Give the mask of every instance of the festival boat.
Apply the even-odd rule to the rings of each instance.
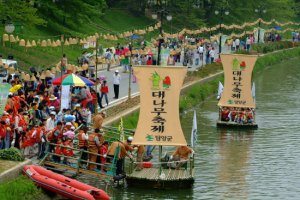
[[[252,72],[258,56],[253,55],[229,54],[221,54],[221,60],[223,65],[224,75],[224,89],[219,82],[219,87],[218,96],[219,100],[218,104],[219,110],[219,117],[217,122],[217,126],[220,127],[257,128],[258,126],[255,120],[255,110],[256,106],[255,97],[255,83],[251,84],[252,82]]]
[[[23,169],[23,174],[28,176],[35,184],[45,189],[71,199],[74,200],[109,200],[110,198],[103,190],[99,189],[67,177],[55,173],[51,171],[47,170],[42,167],[34,165],[26,165]]]
[[[156,150],[158,155],[153,155],[158,157],[157,161],[145,162],[141,161],[137,162],[131,162],[127,165],[126,176],[126,180],[128,187],[138,187],[164,189],[186,188],[190,188],[194,181],[194,156],[189,156],[181,167],[171,167],[174,162],[167,159],[172,155],[167,152],[173,147],[180,147],[189,148],[182,130],[179,115],[179,98],[184,78],[187,72],[187,67],[170,67],[148,66],[146,67],[138,66],[134,68],[134,73],[137,77],[140,90],[140,111],[138,124],[133,137],[132,145],[158,147]],[[137,167],[142,165],[144,167],[137,170]],[[164,152],[163,154],[163,147],[165,147]]]

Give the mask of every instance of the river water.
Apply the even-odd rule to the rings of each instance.
[[[194,186],[190,189],[174,190],[146,190],[126,188],[108,188],[107,192],[111,195],[113,199],[133,199],[137,200],[152,199],[240,199],[299,199],[300,197],[300,123],[300,59],[292,59],[292,60],[266,68],[255,75],[257,102],[256,118],[259,128],[256,130],[229,130],[216,128],[216,119],[218,118],[217,107],[217,100],[214,98],[209,99],[200,105],[188,111],[183,115],[181,120],[183,129],[189,143],[193,113],[193,109],[197,110],[198,124],[198,142],[195,149],[196,153],[196,174]]]

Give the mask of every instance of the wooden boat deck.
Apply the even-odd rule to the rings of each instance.
[[[190,174],[190,170],[182,169],[177,169],[179,170],[173,169],[162,169],[162,171],[165,175],[165,178],[163,179],[160,178],[159,169],[160,168],[145,168],[140,171],[134,171],[130,174],[127,174],[127,178],[134,178],[152,180],[156,180],[154,181],[161,180],[167,181],[180,180],[184,180],[193,179],[194,175],[194,168],[192,171],[192,175]]]
[[[165,175],[165,177],[160,179],[159,174],[159,168],[145,168],[140,171],[133,171],[131,174],[127,174],[126,181],[128,186],[131,187],[149,188],[164,189],[185,188],[191,188],[193,183],[194,183],[194,169],[192,170],[192,174],[190,174],[190,170],[188,169],[178,169],[180,170],[172,169],[162,169],[162,171]]]
[[[228,127],[243,128],[258,128],[258,125],[256,123],[246,124],[242,124],[234,122],[221,121],[217,121],[217,126],[220,127]]]

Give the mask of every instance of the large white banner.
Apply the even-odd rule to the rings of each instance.
[[[5,106],[6,106],[7,98],[8,98],[9,90],[11,87],[11,85],[7,83],[1,83],[0,86],[0,92],[1,90],[0,95],[0,117],[3,114]]]
[[[61,102],[61,110],[65,108],[66,109],[70,107],[70,85],[63,85],[62,87]]]

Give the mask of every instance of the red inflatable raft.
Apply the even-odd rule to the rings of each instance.
[[[64,176],[45,169],[39,166],[31,165],[26,165],[23,169],[23,173],[33,180],[35,184],[45,189],[56,193],[68,198],[75,200],[108,200],[111,198],[102,190]]]

